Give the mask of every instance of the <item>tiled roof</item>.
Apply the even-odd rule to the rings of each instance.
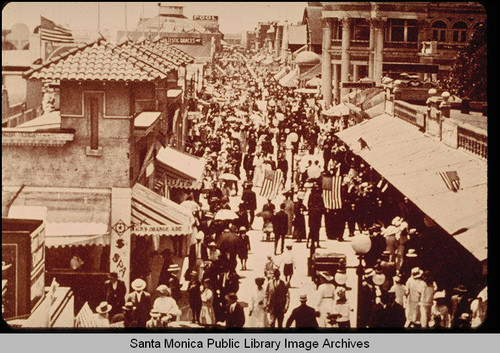
[[[82,44],[59,56],[54,57],[43,65],[36,65],[22,75],[29,79],[38,79],[88,81],[152,81],[165,78],[167,73],[159,67],[154,67],[147,61],[145,61],[129,52],[126,48],[121,48],[107,42],[103,39],[100,39],[95,42],[86,44]]]
[[[134,43],[131,41],[126,41],[119,44],[117,46],[126,51],[132,55],[153,66],[165,72],[178,69],[182,63],[175,57],[171,55],[160,53],[156,51],[149,50],[147,46],[147,41],[143,40],[145,41]]]
[[[173,56],[178,60],[184,64],[194,63],[194,57],[188,54],[182,50],[168,43],[165,38],[160,38],[156,37],[152,42],[144,42],[143,46],[144,44],[149,49],[154,50],[163,55]]]

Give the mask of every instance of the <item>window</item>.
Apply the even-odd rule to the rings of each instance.
[[[461,21],[456,23],[452,26],[453,32],[453,42],[466,42],[467,36],[467,31],[468,27],[466,23],[465,23]]]
[[[341,40],[342,38],[342,24],[341,20],[338,20],[333,26],[332,35],[332,39],[335,40]]]
[[[446,42],[446,38],[447,24],[442,21],[437,21],[432,24],[432,39],[435,41],[442,42]]]
[[[352,38],[353,40],[362,41],[369,41],[370,37],[370,25],[367,20],[363,19],[355,19],[352,23],[352,34],[353,32]]]
[[[395,42],[418,42],[418,33],[417,20],[390,19],[390,41]]]
[[[99,148],[98,133],[99,107],[99,103],[97,98],[90,98],[90,111],[91,133],[91,141],[90,145],[91,149],[96,150]]]

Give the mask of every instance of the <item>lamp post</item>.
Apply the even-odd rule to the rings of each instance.
[[[295,163],[294,159],[295,151],[294,144],[297,143],[299,137],[298,137],[297,133],[293,132],[291,132],[288,136],[288,138],[290,142],[292,147],[291,150],[292,155],[291,162],[291,190],[291,200],[294,201],[294,193],[295,189],[294,182],[294,171]]]
[[[357,307],[357,316],[356,327],[359,327],[360,317],[361,317],[360,312],[361,293],[362,285],[362,280],[364,272],[363,263],[363,259],[365,254],[370,250],[372,243],[370,238],[367,234],[360,233],[353,237],[351,241],[351,245],[357,256],[358,256],[359,262],[356,273],[358,277],[358,285],[357,292],[358,290]]]

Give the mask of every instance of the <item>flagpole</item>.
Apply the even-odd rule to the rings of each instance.
[[[144,9],[144,3],[142,3],[142,37],[145,38],[145,26]]]
[[[99,35],[100,33],[100,2],[97,2],[97,31]]]
[[[125,8],[124,21],[125,21],[124,25],[125,23],[125,38],[127,38],[127,30],[128,32],[127,23],[127,2],[124,2]]]

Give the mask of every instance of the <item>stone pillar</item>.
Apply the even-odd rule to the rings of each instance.
[[[384,22],[380,20],[374,20],[375,29],[374,32],[374,56],[373,73],[374,77],[373,78],[376,84],[381,84],[381,82],[383,71],[383,54],[384,32]]]
[[[339,65],[337,64],[333,64],[332,66],[333,72],[333,76],[334,94],[335,102],[336,104],[340,102],[340,84]]]
[[[288,49],[288,24],[286,21],[283,25],[283,29],[282,31],[283,35],[281,51],[281,55],[284,56],[285,56]]]
[[[375,38],[374,29],[374,25],[373,20],[370,20],[370,26],[369,47],[369,51],[368,72],[368,77],[373,80],[374,78],[374,71],[373,73],[374,65],[374,36]]]
[[[325,20],[323,30],[322,53],[322,92],[324,104],[326,110],[332,103],[332,72],[331,53],[328,51],[331,49],[332,35],[332,29],[330,20]]]
[[[350,30],[350,18],[342,18],[342,41],[341,64],[341,82],[349,82],[350,60],[350,56],[349,52],[350,44],[350,39],[351,35]],[[341,95],[343,96],[349,93],[349,89],[341,89]]]
[[[355,64],[353,64],[353,82],[357,82],[359,79],[359,65]]]
[[[280,36],[282,35],[282,31],[283,27],[278,25],[276,27],[275,35],[274,56],[275,58],[279,57],[280,53],[280,48],[281,50],[280,43]]]

